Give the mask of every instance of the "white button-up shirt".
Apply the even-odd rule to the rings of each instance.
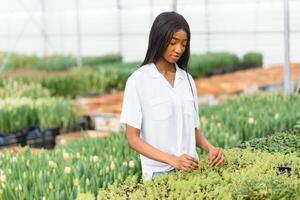
[[[161,74],[153,63],[142,66],[137,70],[127,79],[124,95],[123,105],[121,115],[120,122],[123,127],[127,124],[140,130],[140,137],[149,144],[168,154],[179,156],[183,154],[187,154],[198,160],[198,155],[196,151],[195,128],[199,127],[199,120],[197,98],[197,94],[194,80],[190,74],[188,74],[194,94],[194,98],[188,81],[186,72],[176,65],[176,73],[173,88],[165,77]],[[153,172],[172,170],[171,166],[165,163],[156,161],[142,155],[140,155],[142,167],[143,176],[145,180],[151,179]]]

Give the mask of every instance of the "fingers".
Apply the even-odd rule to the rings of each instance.
[[[220,160],[216,165],[217,166],[224,164],[225,160],[224,156],[223,154]]]
[[[186,162],[187,162],[196,167],[198,167],[198,162],[195,158],[185,154],[183,156]]]
[[[195,162],[190,160],[186,160],[187,165],[191,167],[193,169],[197,169],[198,168],[198,164]]]
[[[218,156],[219,152],[220,154],[220,150],[221,149],[217,148],[218,149],[217,153],[213,152],[212,156],[210,156],[208,165],[209,164],[211,167],[213,164],[213,163]]]
[[[217,156],[213,156],[210,161],[210,163],[209,161],[210,166],[218,166],[225,163],[225,157],[222,150],[220,148],[218,152],[219,153],[214,154]]]
[[[198,161],[192,157],[188,155],[184,154],[180,156],[180,161],[181,165],[180,169],[184,170],[182,171],[190,172],[198,168]]]
[[[221,149],[218,149],[218,153],[216,155],[218,156],[214,156],[216,157],[212,160],[211,165],[214,166],[215,166],[216,163],[221,159],[223,154]]]

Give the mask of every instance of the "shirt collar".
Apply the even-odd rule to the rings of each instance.
[[[152,78],[160,78],[161,76],[161,75],[154,63],[151,63],[150,66],[149,71]],[[182,68],[179,68],[177,64],[175,64],[176,68],[176,76],[178,76],[180,80],[181,78],[183,81],[184,77],[184,72],[185,74],[184,70],[180,69]]]

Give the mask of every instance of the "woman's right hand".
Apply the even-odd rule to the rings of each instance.
[[[190,172],[198,168],[198,161],[192,157],[186,154],[182,154],[181,156],[172,156],[172,158],[170,164],[170,165],[176,169],[181,170],[188,172]]]

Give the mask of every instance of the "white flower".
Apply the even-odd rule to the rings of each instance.
[[[65,167],[64,172],[64,174],[69,174],[71,172],[71,168],[69,167]]]
[[[201,117],[200,119],[202,124],[207,124],[208,121],[206,117]]]
[[[252,117],[248,119],[248,123],[250,124],[254,124],[255,122],[255,121]]]
[[[76,158],[79,159],[80,159],[80,153],[78,152],[76,152]]]
[[[66,141],[63,137],[60,141],[60,142],[62,145],[66,144]]]
[[[114,162],[111,162],[110,167],[111,170],[113,171],[115,169],[115,165]]]
[[[222,124],[219,122],[218,121],[217,126],[218,128],[222,128]]]
[[[75,186],[78,186],[79,185],[79,181],[78,178],[75,178],[73,182]]]
[[[49,188],[50,190],[53,189],[53,185],[52,182],[49,182]]]
[[[6,183],[6,177],[3,173],[1,176],[1,181],[2,183]]]
[[[17,158],[15,156],[13,157],[12,158],[12,162],[17,162]]]
[[[46,200],[46,197],[44,196],[43,195],[42,200]]]
[[[23,179],[26,179],[27,177],[26,173],[24,171],[23,173]]]
[[[123,164],[123,166],[127,167],[128,165],[126,161],[124,161]]]
[[[30,165],[30,163],[28,159],[26,162],[26,166],[29,167]]]
[[[54,169],[57,168],[57,165],[54,161],[50,160],[49,162],[48,160],[48,165],[52,168]]]
[[[65,152],[63,154],[63,158],[66,162],[69,158],[69,154]]]
[[[90,182],[88,178],[86,180],[86,185],[90,185]]]
[[[275,119],[278,119],[279,117],[279,113],[276,113],[275,115]]]
[[[93,162],[98,162],[99,161],[99,157],[97,156],[93,156],[92,158]]]
[[[41,178],[42,178],[43,174],[42,171],[40,171],[38,177]]]
[[[21,191],[22,191],[22,187],[21,184],[18,184],[18,190]]]
[[[129,163],[129,167],[132,168],[134,168],[135,164],[133,160],[132,159]]]

